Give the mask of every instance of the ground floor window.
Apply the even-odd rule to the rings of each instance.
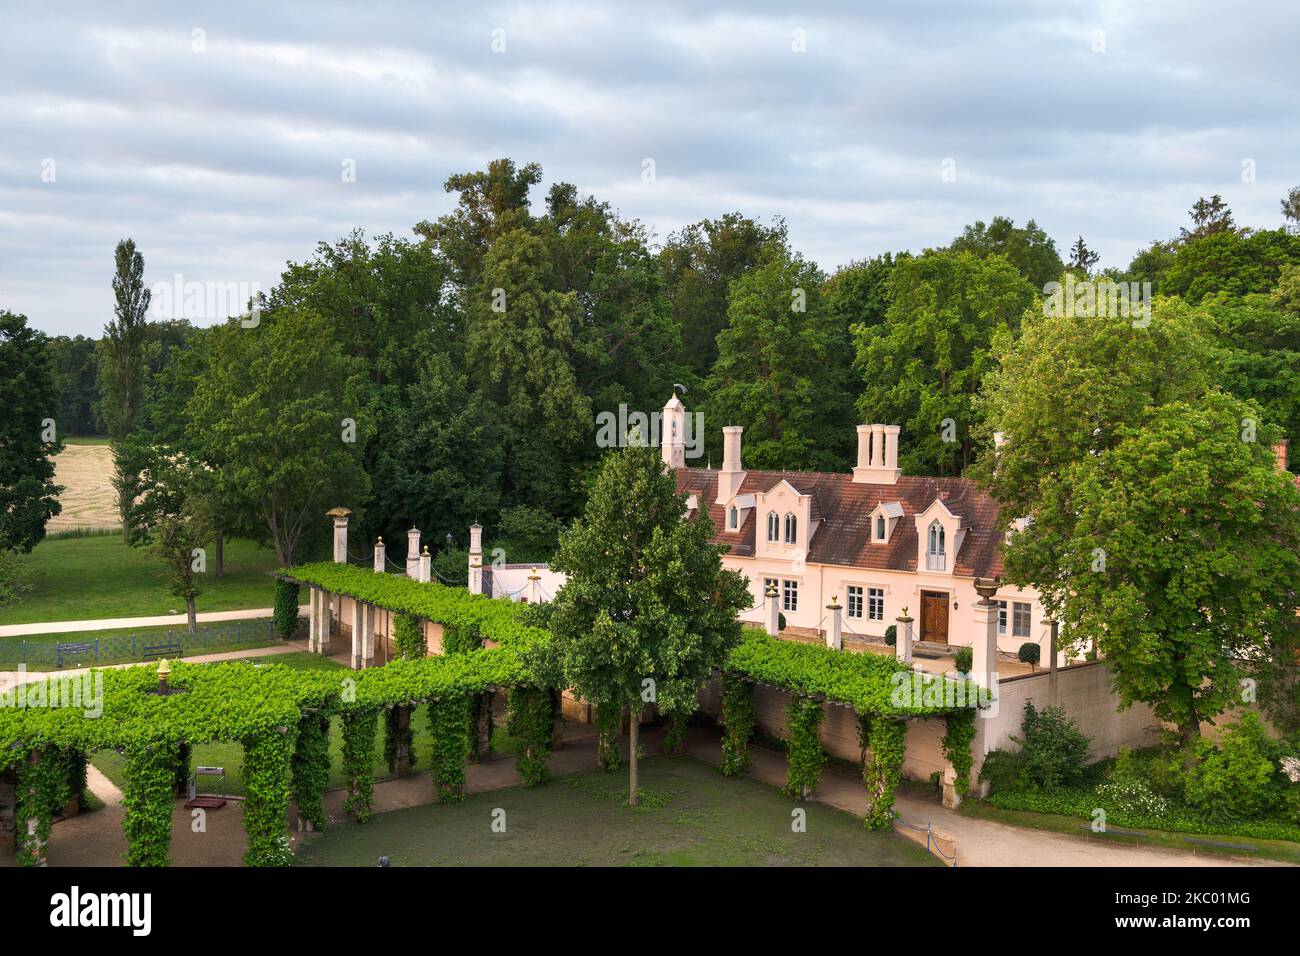
[[[1012,602],[1011,613],[1011,632],[1013,637],[1027,638],[1031,636],[1032,624],[1032,605],[1027,602]],[[1008,601],[998,601],[998,634],[1004,637],[1007,633],[1008,619]]]
[[[798,595],[798,581],[787,580],[783,582],[783,610],[789,612],[793,612],[797,610]]]
[[[867,595],[868,602],[867,606],[868,612],[868,619],[874,621],[882,621],[884,617],[884,592],[882,588],[868,588]]]
[[[849,586],[847,589],[847,616],[850,618],[862,618],[863,614],[863,588],[858,586]]]

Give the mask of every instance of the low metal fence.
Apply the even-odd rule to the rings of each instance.
[[[203,626],[192,635],[184,630],[148,631],[109,634],[102,637],[90,637],[84,632],[75,636],[43,635],[26,638],[0,638],[0,668],[13,668],[20,664],[33,668],[68,668],[169,658],[181,658],[216,653],[258,643],[268,643],[278,638],[273,621],[269,620],[226,621],[218,625]]]

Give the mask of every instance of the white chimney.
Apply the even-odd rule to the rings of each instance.
[[[663,408],[661,428],[662,432],[660,443],[662,459],[668,469],[685,468],[685,407],[675,392]]]
[[[327,512],[327,516],[333,518],[333,563],[347,563],[347,535],[350,510],[345,508],[337,507]]]
[[[858,446],[857,463],[853,470],[853,482],[858,483],[895,484],[901,473],[898,467],[898,438],[901,426],[878,424],[857,425]]]
[[[743,426],[725,426],[723,430],[724,438],[724,462],[718,478],[717,504],[726,504],[738,493],[746,473],[741,466],[741,454]]]

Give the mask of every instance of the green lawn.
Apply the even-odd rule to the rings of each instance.
[[[36,622],[161,615],[184,610],[184,601],[170,594],[162,561],[142,549],[125,546],[118,535],[43,540],[26,558],[33,590],[16,603],[0,609],[0,625]],[[277,568],[274,552],[246,540],[227,541],[225,547],[225,575],[219,579],[212,575],[212,551],[208,550],[207,570],[196,605],[200,612],[269,607],[273,604],[274,580],[266,573]]]
[[[106,436],[66,436],[62,439],[65,445],[91,446],[109,445],[111,440]]]
[[[308,837],[298,853],[298,865],[337,866],[374,866],[380,856],[389,856],[393,865],[562,866],[568,865],[841,866],[938,866],[938,861],[919,846],[893,832],[866,832],[859,818],[818,803],[806,803],[806,833],[791,832],[793,803],[775,788],[753,780],[725,778],[714,767],[690,757],[652,757],[641,764],[642,807],[626,807],[626,771],[610,774],[597,770],[561,777],[540,788],[518,787],[475,795],[460,804],[433,804],[375,815],[367,825],[342,824]],[[491,826],[495,809],[505,810],[506,832],[494,833]]]
[[[183,627],[126,628],[0,638],[0,669],[14,669],[22,662],[28,671],[58,671],[56,644],[98,642],[99,654],[69,655],[63,668],[116,664],[142,660],[144,647],[161,645],[174,641],[180,642],[183,651],[180,658],[250,649],[282,643],[271,627],[269,619],[198,624],[194,634],[189,634]]]

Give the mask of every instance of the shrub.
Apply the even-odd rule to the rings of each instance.
[[[986,754],[979,775],[981,781],[989,784],[990,796],[995,793],[1012,791],[1017,788],[1019,780],[1019,753],[996,749]]]
[[[892,624],[886,628],[884,635],[885,643],[889,646],[895,646],[897,639],[897,626]]]
[[[1036,666],[1040,662],[1041,656],[1041,649],[1038,643],[1031,642],[1026,642],[1021,645],[1018,652],[1018,658],[1020,662],[1030,664],[1031,668]]]
[[[973,648],[969,647],[958,647],[953,652],[954,667],[958,673],[967,674],[971,672],[973,665]]]
[[[1046,707],[1039,712],[1030,700],[1025,706],[1022,722],[1022,738],[1010,738],[1021,746],[1017,761],[1019,786],[1050,791],[1078,783],[1084,777],[1084,765],[1090,741],[1066,716],[1061,707]]]
[[[778,612],[778,630],[783,631],[786,629],[787,623],[784,613]]]
[[[1251,713],[1226,729],[1218,745],[1203,739],[1192,744],[1195,758],[1187,770],[1184,792],[1187,804],[1210,819],[1228,821],[1260,816],[1280,805],[1283,797],[1283,780],[1278,770],[1279,745],[1268,736],[1256,714]]]

